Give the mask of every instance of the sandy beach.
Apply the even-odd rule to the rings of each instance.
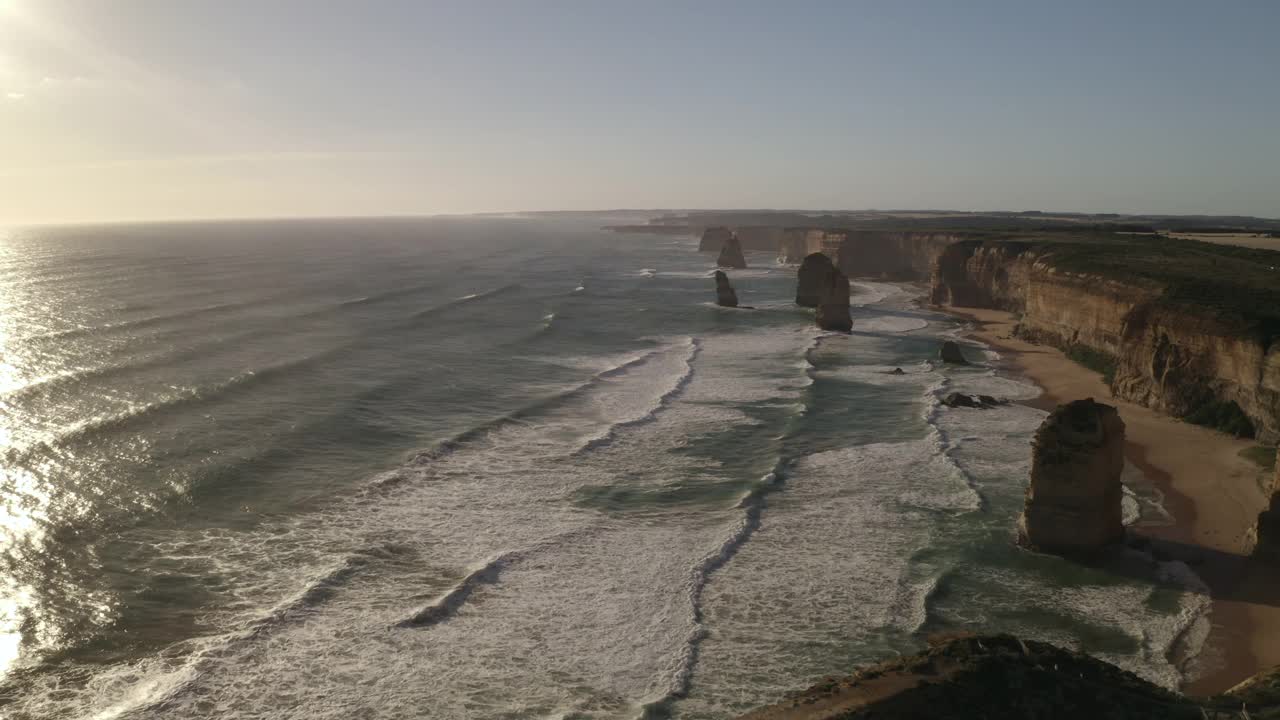
[[[1038,384],[1045,393],[1031,404],[1047,410],[1062,402],[1089,397],[1117,406],[1126,426],[1127,456],[1165,495],[1165,505],[1176,521],[1172,526],[1143,529],[1143,533],[1162,543],[1174,557],[1186,558],[1209,587],[1213,602],[1210,618],[1212,628],[1204,648],[1199,674],[1183,689],[1192,695],[1205,695],[1223,691],[1255,673],[1280,664],[1280,597],[1273,574],[1251,563],[1244,556],[1247,532],[1266,503],[1261,483],[1268,474],[1239,453],[1255,444],[1189,424],[1113,397],[1098,374],[1074,362],[1052,347],[1032,344],[1011,336],[1015,320],[1009,312],[982,309],[948,308],[953,313],[974,322],[973,336],[996,348],[1010,368]]]

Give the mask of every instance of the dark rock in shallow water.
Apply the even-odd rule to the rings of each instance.
[[[904,369],[900,368],[895,368],[887,374],[898,375],[905,375]]]
[[[717,266],[724,267],[743,269],[747,267],[746,263],[739,240],[736,235],[731,235],[725,242],[719,254],[717,261]]]
[[[717,270],[714,275],[716,287],[717,304],[726,307],[738,307],[738,299],[735,291],[731,285],[727,276],[723,271]]]
[[[945,341],[940,352],[940,357],[943,362],[951,364],[968,365],[969,363],[964,357],[959,345],[953,341]]]
[[[821,296],[815,317],[818,326],[824,330],[849,332],[852,327],[850,308],[850,290],[848,278],[833,266],[828,271],[823,280]]]
[[[1199,701],[1170,692],[1124,670],[1083,653],[1061,649],[1047,643],[1000,635],[931,638],[929,650],[866,667],[849,676],[828,678],[787,700],[743,716],[743,720],[993,720],[997,718],[1048,720],[1121,719],[1201,720],[1223,710],[1223,717],[1234,717],[1245,701],[1253,718],[1270,717],[1278,701],[1272,676],[1266,673],[1220,697]]]
[[[1018,520],[1018,537],[1021,544],[1043,551],[1072,556],[1092,556],[1106,546],[1123,540],[1121,472],[1124,466],[1124,424],[1114,407],[1098,403],[1091,398],[1058,406],[1043,422],[1034,437],[1031,477],[1026,493],[1024,510]]]
[[[988,395],[970,395],[952,392],[939,401],[945,406],[955,408],[989,409],[1008,404],[1008,401],[1000,400]]]
[[[944,406],[954,408],[980,408],[981,406],[977,400],[971,396],[959,393],[951,393],[940,400]]]
[[[822,253],[812,253],[803,259],[797,273],[796,304],[806,307],[817,307],[821,299],[823,283],[829,272],[834,266],[829,257]]]

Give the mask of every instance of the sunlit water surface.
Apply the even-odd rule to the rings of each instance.
[[[1169,687],[1180,682],[1178,662],[1203,626],[1204,598],[1018,551],[1010,541],[1028,470],[1028,441],[1043,413],[1017,404],[983,412],[941,408],[938,397],[957,390],[1028,399],[1036,388],[995,373],[996,356],[971,345],[974,368],[946,368],[931,362],[941,339],[958,335],[954,321],[914,306],[912,287],[855,282],[855,332],[823,335],[791,300],[795,272],[762,252],[731,277],[748,311],[712,306],[711,260],[691,238],[616,235],[595,229],[610,219],[503,218],[115,226],[9,232],[0,238],[0,704],[9,718],[208,718],[721,717],[772,701],[820,676],[921,646],[925,634],[956,629],[1012,631],[1092,651]],[[1157,496],[1133,473],[1129,512],[1141,522],[1163,522]],[[1186,583],[1185,568],[1169,562],[1159,572]]]

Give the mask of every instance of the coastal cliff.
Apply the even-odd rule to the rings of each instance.
[[[1039,245],[1027,242],[966,241],[949,244],[939,252],[929,276],[933,304],[1000,309],[1020,314],[1018,334],[1025,339],[1057,347],[1075,359],[1103,373],[1114,395],[1172,415],[1239,435],[1273,441],[1280,436],[1280,344],[1273,319],[1255,316],[1253,305],[1260,311],[1268,309],[1265,301],[1252,301],[1251,293],[1267,292],[1239,281],[1236,258],[1194,257],[1195,247],[1167,259],[1153,249],[1151,262],[1136,263],[1138,272],[1126,273],[1124,265],[1104,267],[1106,246]],[[1265,282],[1268,265],[1252,264],[1248,269]],[[1104,257],[1082,263],[1090,249]],[[1209,280],[1191,275],[1199,268]]]
[[[929,281],[931,302],[935,305],[997,309],[1018,314],[1017,334],[1023,339],[1059,348],[1073,359],[1101,373],[1114,396],[1235,435],[1273,443],[1280,439],[1280,252],[1177,239],[1166,235],[1092,230],[908,231],[793,227],[757,234],[762,242],[778,241],[779,261],[791,264],[819,252],[831,259],[838,270],[850,278]]]

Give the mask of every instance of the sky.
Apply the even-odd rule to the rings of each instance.
[[[0,0],[0,224],[202,218],[415,214],[601,208],[1020,209],[1280,215],[1280,1],[1155,1],[789,2],[474,0]]]

